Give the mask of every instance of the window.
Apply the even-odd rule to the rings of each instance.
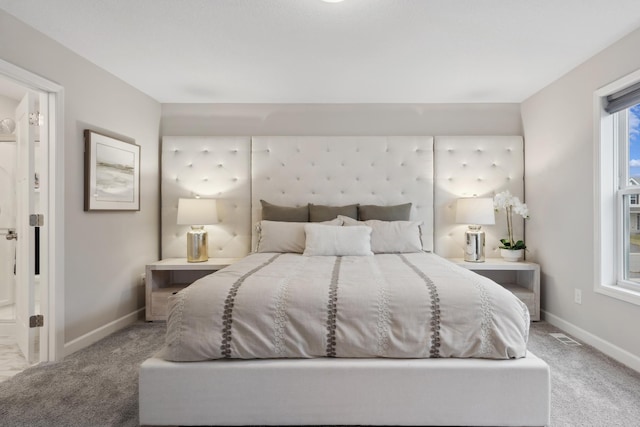
[[[596,148],[597,175],[596,190],[596,234],[595,238],[596,250],[596,292],[607,294],[640,305],[640,71],[598,90],[595,95],[596,115]]]
[[[640,206],[638,202],[640,191],[640,103],[614,113],[619,128],[617,136],[618,156],[620,163],[620,172],[617,198],[620,224],[619,228],[621,236],[618,236],[619,251],[622,255],[618,261],[619,275],[618,279],[619,285],[639,285],[640,291],[640,233],[637,226],[640,213]]]

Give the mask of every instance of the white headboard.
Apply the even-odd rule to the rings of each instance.
[[[493,197],[496,193],[507,190],[523,200],[524,186],[524,169],[523,138],[519,136],[444,136],[435,138],[435,205],[436,253],[444,257],[464,257],[464,233],[468,226],[455,223],[455,212],[456,200],[461,197]],[[486,257],[499,257],[499,239],[506,237],[507,226],[504,212],[496,213],[496,225],[482,227],[486,234],[486,244],[485,253]],[[514,216],[514,236],[523,237],[524,223],[521,217]]]
[[[523,198],[523,141],[522,136],[370,137],[164,137],[162,145],[161,200],[162,223],[161,248],[163,258],[186,256],[186,226],[176,226],[178,197],[217,197],[220,225],[207,227],[210,232],[209,255],[213,257],[241,257],[250,252],[253,225],[261,216],[259,199],[264,199],[272,203],[291,206],[309,203],[333,205],[364,203],[387,205],[413,202],[412,219],[425,221],[429,236],[435,235],[434,241],[426,240],[425,247],[445,257],[462,257],[466,225],[455,224],[455,201],[460,197],[476,195],[487,197],[506,189]],[[487,235],[486,257],[498,257],[498,240],[506,235],[505,215],[499,212],[495,226],[482,226]],[[515,234],[523,237],[523,221],[515,217]]]
[[[176,225],[178,199],[199,196],[205,198],[217,198],[219,224],[206,227],[209,232],[209,257],[243,257],[249,252],[251,239],[250,213],[251,209],[250,161],[251,137],[164,137],[162,141],[161,186],[161,226],[162,230],[161,251],[162,258],[179,257],[186,258],[186,233],[189,227]]]
[[[413,202],[411,219],[424,221],[425,227],[423,231],[423,248],[433,251],[433,137],[427,136],[379,137],[335,137],[252,137],[252,224],[261,219],[260,198],[275,204],[294,206],[310,203],[330,205],[365,204],[390,205]]]

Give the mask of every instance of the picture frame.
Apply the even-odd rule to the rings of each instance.
[[[84,211],[140,211],[140,157],[141,147],[134,143],[125,141],[86,129],[84,133],[85,147],[85,184]]]

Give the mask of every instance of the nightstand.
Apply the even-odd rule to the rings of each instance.
[[[200,278],[228,266],[238,260],[238,258],[211,258],[205,262],[193,263],[187,262],[186,258],[169,258],[146,265],[145,285],[146,321],[166,320],[168,313],[168,300],[169,296],[176,293]]]
[[[453,258],[448,260],[460,266],[493,280],[510,291],[526,304],[529,310],[532,321],[540,321],[540,267],[538,264],[526,261],[511,262],[498,258],[489,258],[484,262],[477,263],[473,262],[467,262],[460,258]]]

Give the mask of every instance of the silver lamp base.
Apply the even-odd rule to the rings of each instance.
[[[485,260],[484,250],[485,244],[485,233],[482,231],[480,226],[474,225],[470,225],[465,234],[466,243],[465,248],[464,260],[468,262],[484,262]]]
[[[191,226],[191,230],[187,234],[187,262],[204,262],[208,260],[208,232],[204,230],[204,226]]]

